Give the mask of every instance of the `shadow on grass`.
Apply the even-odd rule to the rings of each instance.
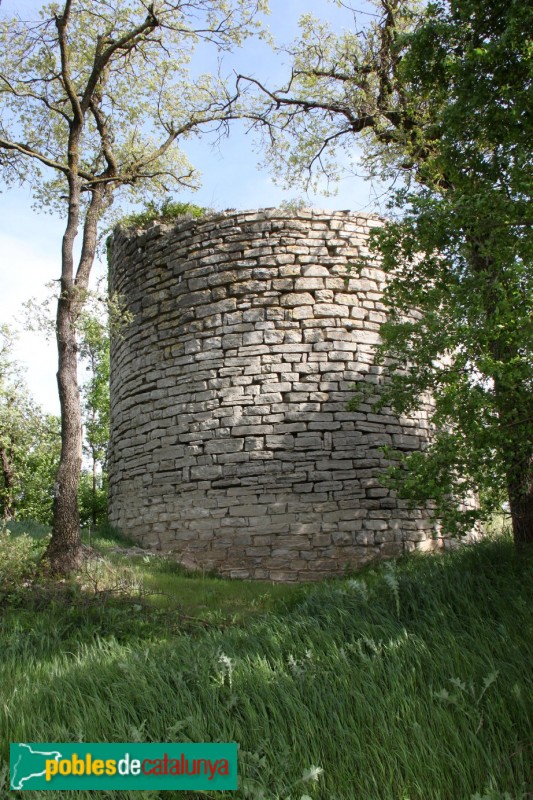
[[[368,571],[364,576],[309,588],[296,602],[247,620],[244,625],[187,629],[171,613],[111,600],[100,608],[75,598],[49,606],[9,606],[3,608],[0,723],[0,741],[239,741],[240,788],[235,797],[298,798],[306,794],[319,798],[378,800],[470,800],[479,792],[479,798],[524,800],[533,786],[532,720],[533,708],[533,622],[531,612],[533,574],[531,554],[517,557],[508,540],[477,545],[439,558],[421,557]],[[310,787],[299,782],[303,771],[314,765],[324,768],[324,775]],[[199,795],[165,792],[161,797],[185,798]],[[129,792],[98,795],[127,799]],[[62,797],[86,797],[83,792],[61,793]],[[41,795],[51,800],[60,794],[49,791]]]

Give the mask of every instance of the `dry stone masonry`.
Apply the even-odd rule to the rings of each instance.
[[[381,301],[385,275],[376,267],[348,275],[349,264],[365,253],[370,228],[381,224],[377,217],[350,212],[263,210],[248,212],[228,212],[197,219],[184,219],[171,226],[155,224],[146,231],[116,231],[111,248],[111,285],[133,315],[133,321],[113,343],[111,390],[112,437],[109,462],[111,522],[145,546],[176,553],[186,562],[234,577],[277,580],[313,580],[340,573],[376,558],[440,545],[435,523],[426,509],[409,510],[381,483],[380,476],[387,463],[380,448],[388,444],[405,451],[425,447],[428,425],[424,415],[400,421],[386,410],[376,415],[367,404],[354,413],[345,409],[356,381],[380,382],[379,370],[372,362],[384,311]]]

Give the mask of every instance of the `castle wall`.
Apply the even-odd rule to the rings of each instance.
[[[381,300],[385,276],[379,268],[368,268],[347,278],[348,265],[365,252],[369,230],[380,223],[377,217],[350,212],[267,210],[218,214],[197,220],[185,219],[172,226],[154,225],[146,231],[117,231],[113,237],[111,283],[135,317],[113,344],[111,382],[110,521],[144,545],[178,553],[183,559],[234,577],[279,580],[312,580],[341,573],[375,558],[438,545],[434,523],[426,509],[408,510],[379,480],[386,463],[380,447],[388,444],[403,450],[419,449],[428,440],[425,414],[401,422],[385,409],[377,415],[364,403],[356,413],[345,410],[356,380],[380,384],[379,369],[371,364],[384,309]]]

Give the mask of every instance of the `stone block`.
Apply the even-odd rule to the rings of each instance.
[[[209,480],[214,479],[218,477],[222,474],[222,467],[219,465],[207,465],[203,466],[191,467],[191,478],[194,480]]]
[[[334,303],[317,303],[314,307],[314,317],[338,317],[343,318],[349,316],[349,311],[347,306],[338,305]]]
[[[208,441],[205,446],[205,452],[207,453],[220,454],[235,453],[243,450],[245,440],[242,438],[234,438],[215,439]]]
[[[242,339],[242,345],[249,345],[262,344],[265,338],[265,334],[263,331],[259,331],[251,331],[243,334]]]
[[[414,450],[419,449],[420,445],[420,441],[419,437],[410,435],[402,434],[394,434],[392,437],[392,442],[394,447],[401,450]]]
[[[306,292],[289,292],[281,296],[281,305],[284,306],[293,307],[309,305],[313,305],[314,299],[310,293]]]
[[[324,279],[320,277],[307,277],[297,278],[295,281],[294,287],[296,291],[305,290],[319,290],[324,288]]]
[[[202,306],[196,309],[195,312],[196,317],[201,318],[214,315],[228,311],[234,311],[236,308],[236,302],[235,298],[230,298]]]
[[[300,306],[302,307],[297,307],[293,309],[292,314],[292,318],[295,320],[300,320],[313,318],[314,314],[313,313],[313,308],[310,306]]]
[[[290,291],[294,289],[294,282],[293,278],[288,277],[284,278],[274,279],[272,282],[272,286],[273,290],[280,291]]]
[[[276,582],[291,583],[298,581],[298,573],[289,570],[277,569],[273,569],[269,571],[269,579]]]
[[[254,435],[269,434],[273,433],[273,425],[255,425],[251,424],[249,425],[237,425],[232,428],[232,436],[246,436],[246,437]]]

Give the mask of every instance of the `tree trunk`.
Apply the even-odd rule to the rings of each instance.
[[[512,522],[514,542],[517,547],[521,547],[525,544],[533,545],[533,492],[520,498],[510,498],[510,506]]]
[[[96,527],[97,523],[97,503],[96,499],[97,493],[97,458],[93,449],[92,460],[92,519],[93,527]]]
[[[492,279],[488,284],[489,288],[484,298],[487,328],[492,333],[487,345],[495,366],[495,371],[493,375],[495,408],[498,416],[499,426],[497,447],[506,479],[514,542],[517,547],[533,543],[533,400],[529,383],[515,365],[520,363],[520,340],[510,336],[508,328],[501,328],[499,312],[501,304],[499,273],[499,266],[487,252],[487,242],[482,243],[470,234],[467,238],[470,250],[469,255],[473,270],[486,279],[489,275]],[[511,297],[507,307],[513,307]]]
[[[530,412],[532,400],[528,385],[518,378],[504,382],[497,377],[494,381],[496,403],[500,426],[499,444],[505,466],[508,498],[512,524],[514,542],[517,547],[533,542],[533,417]],[[511,360],[510,356],[506,353],[507,360]]]
[[[531,473],[531,464],[522,466],[521,474],[512,475],[508,476],[508,492],[514,542],[517,547],[533,544],[533,477]]]
[[[77,234],[79,221],[80,182],[74,169],[68,177],[69,187],[69,207],[67,224],[62,243],[61,281],[56,320],[56,337],[58,349],[58,368],[57,377],[61,415],[61,451],[54,492],[52,537],[45,556],[52,574],[66,575],[80,566],[82,556],[78,504],[78,491],[82,460],[82,436],[81,405],[77,374],[77,359],[76,318],[82,300],[74,283],[74,241]],[[76,137],[72,133],[69,145],[69,157],[75,165],[77,142]]]
[[[82,459],[82,431],[80,398],[77,376],[77,347],[72,293],[63,293],[58,303],[57,325],[58,367],[57,377],[61,411],[61,452],[54,493],[53,522],[53,534],[46,555],[53,573],[67,574],[80,566],[82,554],[79,522],[78,501],[78,490]]]
[[[2,504],[2,520],[7,521],[13,518],[15,512],[14,505],[13,491],[14,485],[14,472],[13,465],[6,448],[2,447],[0,450],[4,488]]]
[[[512,387],[503,386],[499,380],[495,380],[495,391],[500,423],[500,444],[505,465],[509,506],[511,515],[514,542],[517,547],[533,543],[533,432],[532,419],[528,410],[531,404],[528,388],[518,379]]]
[[[63,239],[61,293],[58,303],[56,326],[58,353],[58,371],[57,375],[61,414],[61,452],[55,487],[52,538],[45,555],[53,574],[65,575],[78,568],[82,559],[82,549],[79,520],[78,493],[82,461],[82,426],[81,403],[77,372],[77,351],[76,322],[85,300],[92,265],[95,257],[98,222],[108,200],[105,187],[99,186],[92,190],[91,197],[84,219],[82,248],[75,281],[73,253],[74,240],[78,230],[80,189],[78,180],[75,175],[69,179],[70,200],[68,221]]]

